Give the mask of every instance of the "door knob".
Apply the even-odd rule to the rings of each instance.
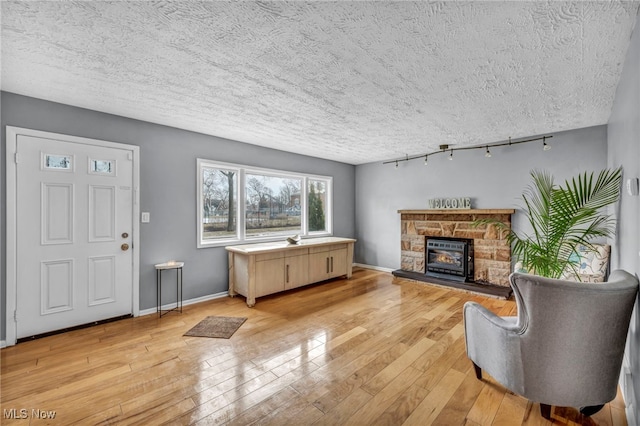
[[[125,243],[121,245],[121,250],[123,251],[127,251],[129,249],[129,245],[126,243]]]

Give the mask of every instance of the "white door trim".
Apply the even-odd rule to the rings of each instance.
[[[132,316],[139,316],[139,218],[140,214],[139,195],[140,148],[138,146],[59,134],[10,126],[6,126],[6,183],[7,187],[6,206],[6,298],[5,310],[6,342],[7,346],[15,345],[17,338],[17,324],[14,315],[17,305],[17,184],[17,161],[16,157],[17,139],[19,135],[44,138],[95,146],[128,150],[132,152],[133,170],[133,183],[134,191],[132,227],[133,256],[132,281],[133,285],[132,304]]]

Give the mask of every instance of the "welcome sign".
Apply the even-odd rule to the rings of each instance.
[[[468,197],[459,197],[457,198],[436,198],[428,200],[429,209],[471,209],[471,199]]]

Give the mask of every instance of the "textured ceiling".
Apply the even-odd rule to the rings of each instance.
[[[355,164],[391,159],[436,150],[439,144],[474,145],[607,123],[640,2],[521,2],[243,2],[155,1],[86,2],[82,1],[26,2],[2,1],[2,90],[298,153]]]

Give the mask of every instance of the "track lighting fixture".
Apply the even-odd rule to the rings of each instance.
[[[453,152],[459,150],[485,149],[485,157],[491,157],[490,147],[510,146],[514,145],[542,140],[543,144],[543,150],[547,151],[552,148],[546,143],[546,139],[554,137],[550,135],[546,136],[536,138],[517,141],[512,141],[510,136],[507,141],[490,144],[482,146],[471,146],[456,148],[451,148],[450,145],[445,144],[439,145],[439,149],[440,150],[410,157],[407,153],[404,158],[382,162],[384,164],[395,163],[395,167],[397,168],[400,161],[407,161],[419,158],[424,158],[424,164],[427,165],[429,155],[440,154],[449,151],[448,159],[453,161]]]

